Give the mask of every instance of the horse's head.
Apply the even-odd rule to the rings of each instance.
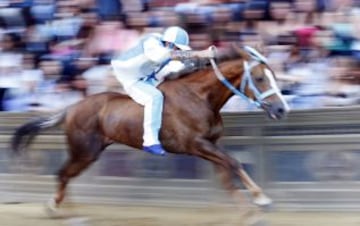
[[[252,100],[259,106],[266,111],[269,117],[273,119],[280,119],[284,117],[289,110],[289,108],[277,85],[275,75],[273,71],[269,66],[266,58],[253,48],[247,46],[243,48],[236,48],[237,50],[243,58],[243,67],[244,67],[242,79],[240,86],[240,92],[242,93]]]

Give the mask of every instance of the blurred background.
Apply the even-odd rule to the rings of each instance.
[[[24,112],[31,111],[52,111],[73,103],[88,95],[108,90],[116,90],[120,88],[109,67],[109,61],[113,54],[121,52],[129,48],[140,36],[149,32],[162,32],[165,27],[175,25],[183,26],[190,34],[191,45],[193,49],[204,49],[213,44],[220,48],[234,41],[255,47],[267,56],[281,83],[281,88],[293,109],[309,109],[333,106],[350,106],[357,105],[359,101],[359,78],[360,44],[359,39],[360,1],[354,0],[167,0],[56,0],[1,0],[0,7],[0,111]],[[223,111],[238,111],[255,110],[250,106],[235,97],[224,107]]]
[[[0,0],[0,112],[0,201],[8,203],[17,202],[41,202],[50,196],[55,190],[54,175],[66,158],[66,144],[61,130],[51,130],[37,138],[30,151],[15,162],[9,160],[7,154],[9,139],[15,127],[36,116],[59,109],[76,102],[89,95],[105,91],[121,91],[121,87],[115,79],[109,66],[112,55],[126,50],[141,36],[149,32],[162,32],[166,26],[180,25],[190,33],[190,44],[193,49],[204,49],[210,46],[225,47],[234,41],[257,48],[265,55],[278,78],[280,87],[292,110],[287,120],[272,122],[265,119],[264,115],[239,97],[232,97],[223,109],[226,136],[220,142],[233,156],[243,163],[245,168],[275,201],[277,210],[294,211],[332,211],[343,212],[360,210],[360,69],[360,1],[354,0]],[[228,203],[228,199],[216,182],[212,167],[204,161],[185,156],[173,156],[163,159],[139,152],[134,152],[128,147],[113,144],[92,168],[74,182],[71,188],[72,199],[79,202],[98,203],[179,206],[206,206],[216,203]]]

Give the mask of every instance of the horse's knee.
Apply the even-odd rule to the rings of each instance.
[[[231,180],[232,179],[223,179],[222,181],[222,185],[225,190],[230,191],[228,192],[234,191],[238,189],[238,186],[234,184]]]
[[[232,170],[234,170],[236,172],[239,170],[243,169],[243,165],[239,162],[235,160],[231,162]]]
[[[223,188],[226,190],[230,191],[238,189],[237,188],[237,187],[233,182],[233,177],[232,179],[233,173],[232,175],[231,168],[229,167],[225,167],[221,165],[215,165],[215,172],[217,173],[217,177],[219,178]]]
[[[64,170],[60,170],[57,175],[57,181],[61,184],[67,184],[69,180],[69,176],[67,176],[65,171]]]
[[[224,159],[226,159],[229,165],[230,169],[235,171],[235,172],[239,170],[243,169],[243,165],[238,161],[227,154],[226,153],[222,153],[224,154]]]

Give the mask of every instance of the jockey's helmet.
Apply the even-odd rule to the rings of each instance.
[[[162,38],[163,41],[167,42],[172,43],[177,47],[182,50],[188,50],[192,49],[189,46],[189,36],[187,32],[183,29],[181,27],[175,26],[170,26],[172,27],[168,27],[164,32]]]

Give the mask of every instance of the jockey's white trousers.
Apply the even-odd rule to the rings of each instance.
[[[160,144],[159,137],[159,133],[161,126],[162,117],[163,105],[164,98],[162,92],[149,82],[144,81],[140,80],[128,87],[126,87],[126,91],[129,96],[135,101],[140,104],[144,106],[144,119],[143,126],[144,130],[143,137],[143,145],[148,146],[156,144]]]

